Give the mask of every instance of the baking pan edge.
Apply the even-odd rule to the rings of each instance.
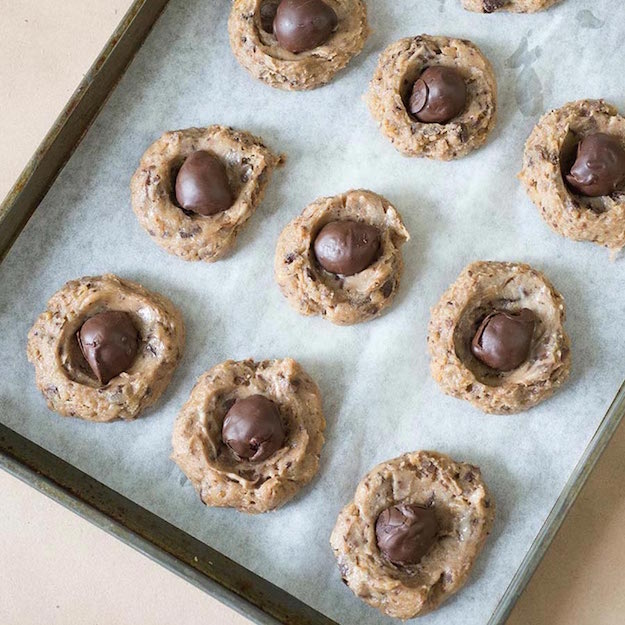
[[[625,415],[625,383],[624,382],[617,394],[559,496],[520,566],[502,597],[487,625],[503,625],[511,613],[514,606],[526,587],[560,528],[564,520]]]
[[[167,4],[167,0],[135,0],[130,7],[43,140],[11,189],[0,205],[0,263],[40,203],[97,115]]]
[[[165,567],[260,625],[275,625],[279,623],[337,625],[308,606],[129,500],[0,424],[0,467]],[[168,0],[135,0],[47,135],[0,206],[0,263],[90,126],[166,5]],[[487,625],[503,625],[556,535],[569,511],[625,414],[625,384],[623,384],[579,461],[490,619]],[[209,557],[204,563],[195,555],[192,565],[164,544],[159,544],[150,530],[136,525],[139,520],[148,520],[170,535],[176,537]],[[238,588],[230,588],[218,579],[216,560],[247,580]],[[91,494],[74,492],[55,471],[73,473],[78,482],[88,481]],[[97,496],[117,501],[119,516],[92,501]],[[130,523],[124,516],[130,509],[137,518]],[[37,461],[45,463],[52,472],[45,473]],[[276,604],[276,600],[285,601],[286,613]],[[213,572],[200,570],[203,565],[213,568]],[[24,456],[31,456],[35,461],[29,464]]]

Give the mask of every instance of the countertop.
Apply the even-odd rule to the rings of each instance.
[[[154,625],[167,623],[245,625],[248,621],[145,557],[9,475],[0,470],[0,491],[3,496],[0,514],[0,621],[3,625],[78,624],[84,625],[134,623]],[[4,197],[129,5],[130,0],[0,0],[0,134],[4,148],[0,154],[0,197]],[[507,625],[615,625],[625,622],[625,531],[625,422],[616,434],[510,618]]]

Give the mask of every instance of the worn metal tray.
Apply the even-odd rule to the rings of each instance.
[[[321,625],[335,623],[286,592],[236,563],[205,544],[111,489],[0,423],[0,465],[9,472],[189,581],[257,623],[273,624]],[[0,260],[4,257],[41,201],[129,64],[167,3],[167,0],[136,0],[85,77],[0,208]],[[593,468],[625,414],[625,383],[619,391],[551,511],[543,526],[489,621],[489,625],[502,625],[532,575]]]

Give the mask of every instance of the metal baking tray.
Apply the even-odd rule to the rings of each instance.
[[[255,574],[188,534],[118,493],[4,425],[0,423],[0,466],[12,474],[187,580],[258,624],[328,625],[336,623],[278,587]],[[136,0],[131,7],[0,207],[0,262],[6,254],[42,200],[164,9],[168,0]],[[596,463],[625,414],[625,384],[623,384],[596,431],[489,621],[489,625],[503,624],[535,570]]]

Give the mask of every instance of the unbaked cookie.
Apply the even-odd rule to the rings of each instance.
[[[491,529],[495,514],[495,505],[482,478],[479,467],[455,461],[437,452],[419,451],[379,464],[359,483],[353,501],[340,512],[330,540],[343,581],[361,599],[390,617],[408,619],[426,614],[435,609],[465,584],[471,569]]]
[[[250,360],[224,362],[214,367],[199,378],[189,398],[178,415],[172,435],[173,459],[195,487],[202,501],[209,506],[232,507],[244,512],[259,513],[277,508],[293,497],[317,473],[324,437],[325,421],[318,387],[298,363],[290,359],[257,362]]]
[[[39,316],[28,335],[27,357],[35,367],[36,381],[50,408],[62,415],[103,422],[119,419],[131,420],[158,400],[168,385],[183,352],[185,334],[183,321],[179,312],[168,299],[135,283],[107,274],[102,276],[86,277],[69,282],[49,300],[46,311]]]
[[[505,11],[523,13],[531,13],[540,11],[549,8],[561,0],[462,0],[464,8],[471,11],[485,13],[491,13],[499,11]]]
[[[361,52],[369,33],[365,3],[361,0],[285,0],[281,3],[275,0],[234,0],[229,20],[229,32],[231,48],[239,63],[255,77],[273,87],[288,90],[308,90],[324,85],[355,56]],[[279,4],[281,12],[287,10],[294,14],[285,16],[283,30],[273,31]],[[319,30],[314,24],[320,22],[327,26],[319,41]],[[289,24],[305,24],[309,28],[290,29]],[[281,36],[281,44],[276,35]]]
[[[466,267],[432,310],[428,336],[432,376],[446,394],[466,400],[487,413],[505,414],[524,411],[546,399],[567,379],[570,371],[570,342],[563,326],[565,319],[565,301],[544,275],[526,264],[480,261]]]
[[[616,253],[625,246],[625,117],[619,115],[617,109],[602,100],[579,100],[547,113],[534,128],[526,143],[522,170],[519,177],[532,201],[539,209],[543,218],[554,231],[573,240],[594,242]],[[598,183],[607,183],[608,188],[587,190],[591,195],[583,194],[566,180],[576,160],[576,149],[579,162],[578,180],[594,186]],[[596,139],[598,134],[604,139],[582,151],[578,149],[587,138]],[[600,145],[610,141],[617,143],[616,147]]]
[[[422,35],[402,39],[388,46],[381,55],[366,97],[370,112],[379,125],[382,132],[400,152],[407,156],[449,160],[464,156],[484,143],[496,122],[497,90],[495,77],[491,65],[478,48],[470,41],[439,36]]]
[[[272,172],[282,161],[284,157],[272,153],[259,138],[249,133],[222,126],[215,125],[205,128],[192,128],[164,133],[145,153],[131,181],[131,196],[133,209],[141,225],[160,247],[186,260],[212,262],[221,258],[232,248],[239,231],[259,205]],[[186,204],[188,208],[183,207],[180,200]]]
[[[275,258],[275,278],[281,290],[293,308],[303,315],[321,315],[338,325],[349,325],[369,320],[377,316],[392,303],[398,289],[403,266],[401,247],[410,237],[397,210],[383,197],[367,190],[352,190],[341,195],[321,198],[312,203],[282,231],[277,244]]]

